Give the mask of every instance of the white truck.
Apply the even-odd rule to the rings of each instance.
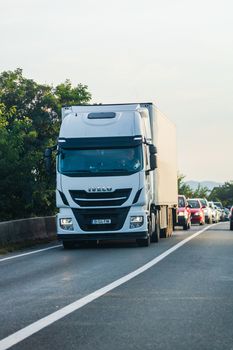
[[[152,103],[137,103],[133,104],[89,105],[81,105],[62,108],[62,120],[57,149],[57,178],[56,201],[59,212],[57,216],[57,237],[62,240],[64,248],[72,248],[77,241],[121,240],[136,240],[139,246],[147,246],[152,242],[157,242],[160,237],[166,237],[172,234],[174,222],[176,221],[177,199],[177,175],[176,132],[174,124],[167,119]],[[51,149],[47,149],[45,154],[48,161],[51,156]]]

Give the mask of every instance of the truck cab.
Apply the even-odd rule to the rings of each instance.
[[[65,248],[71,248],[77,241],[122,240],[136,240],[139,245],[148,246],[151,240],[158,241],[161,231],[167,228],[169,219],[163,219],[164,214],[159,214],[160,206],[156,205],[156,195],[157,191],[155,170],[157,166],[157,149],[153,142],[153,133],[150,115],[150,110],[146,104],[121,105],[95,105],[66,107],[62,108],[62,120],[57,149],[57,178],[56,201],[59,212],[57,216],[57,233]]]

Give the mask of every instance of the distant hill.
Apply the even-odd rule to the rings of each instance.
[[[199,181],[189,180],[191,181],[186,181],[185,183],[190,186],[192,190],[196,190],[196,188],[197,190],[199,183],[201,187],[206,187],[210,190],[211,190],[215,187],[217,187],[223,185],[223,183],[216,182],[212,181],[201,181],[197,182]]]

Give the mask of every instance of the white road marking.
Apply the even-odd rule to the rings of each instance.
[[[51,314],[33,323],[1,340],[0,343],[0,350],[5,350],[22,341],[32,335],[36,333],[46,327],[63,318],[73,312],[79,309],[95,300],[121,285],[127,282],[150,268],[158,263],[166,257],[211,227],[216,225],[214,224],[207,227],[199,231],[175,245],[160,255],[134,271],[115,281],[74,302]]]
[[[0,264],[3,261],[10,260],[18,258],[25,256],[34,254],[45,251],[57,248],[63,246],[60,244],[58,245],[57,245],[50,247],[37,250],[28,252],[26,253],[19,254],[14,256],[7,257],[2,259],[0,259]]]

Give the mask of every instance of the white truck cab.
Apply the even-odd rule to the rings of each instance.
[[[166,117],[162,116],[152,103],[135,104],[71,106],[62,108],[62,120],[57,149],[57,178],[56,201],[59,212],[57,216],[57,235],[62,241],[65,248],[71,248],[77,241],[102,240],[136,240],[139,245],[148,246],[151,241],[158,241],[160,237],[170,235],[175,220],[177,201],[177,179],[175,127]]]

